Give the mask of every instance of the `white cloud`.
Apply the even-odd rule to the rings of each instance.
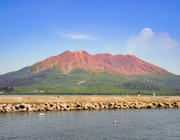
[[[168,50],[176,46],[177,46],[177,42],[175,40],[171,39],[167,33],[163,33],[159,34],[156,38],[157,38],[157,42],[156,47],[161,49],[165,49]]]
[[[84,40],[96,40],[101,38],[93,37],[90,35],[83,34],[75,33],[70,33],[68,34],[62,34],[63,37],[66,37],[71,39]]]
[[[140,32],[139,36],[141,39],[145,39],[146,40],[151,38],[154,34],[152,30],[150,29],[152,28],[145,28]]]
[[[133,54],[139,51],[145,51],[149,49],[153,49],[155,50],[159,49],[164,50],[168,50],[172,49],[172,48],[177,46],[177,42],[170,37],[169,36],[167,33],[157,33],[153,32],[151,28],[145,28],[138,34],[140,35],[134,36],[134,35],[129,37],[129,38],[126,45],[126,54]]]

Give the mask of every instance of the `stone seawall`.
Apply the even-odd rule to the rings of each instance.
[[[0,97],[0,113],[15,112],[25,112],[46,111],[60,111],[81,110],[94,110],[115,109],[146,109],[165,108],[180,108],[180,98],[174,98],[176,97],[171,98],[169,97],[159,98],[137,97],[133,97],[111,96],[59,96],[47,97],[38,96],[34,97]]]

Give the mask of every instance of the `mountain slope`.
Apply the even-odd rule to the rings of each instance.
[[[22,69],[18,71],[5,74],[0,76],[0,86],[10,86],[17,87],[21,89],[32,90],[54,90],[52,89],[61,90],[68,90],[72,91],[81,90],[87,91],[92,90],[104,91],[121,90],[163,90],[180,91],[180,77],[168,72],[164,69],[144,61],[140,59],[133,55],[119,55],[103,54],[91,55],[84,51],[80,51],[74,52],[66,51],[61,54],[56,56],[50,57],[31,66]]]

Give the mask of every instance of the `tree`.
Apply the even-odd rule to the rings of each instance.
[[[0,87],[0,91],[4,91],[4,87]]]
[[[15,90],[13,89],[15,88],[11,87],[8,89],[12,92]]]
[[[9,92],[10,90],[8,86],[5,86],[4,89],[5,92]]]
[[[7,92],[11,92],[15,91],[14,87],[2,86],[0,86],[0,91],[2,92],[3,91]]]

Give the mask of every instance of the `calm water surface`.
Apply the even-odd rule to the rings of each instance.
[[[180,109],[144,109],[140,110],[114,110],[80,111],[46,112],[44,117],[40,117],[38,112],[26,113],[14,113],[0,114],[0,139],[5,140],[44,140],[176,140],[180,139]],[[114,119],[117,123],[115,126],[113,123]]]

